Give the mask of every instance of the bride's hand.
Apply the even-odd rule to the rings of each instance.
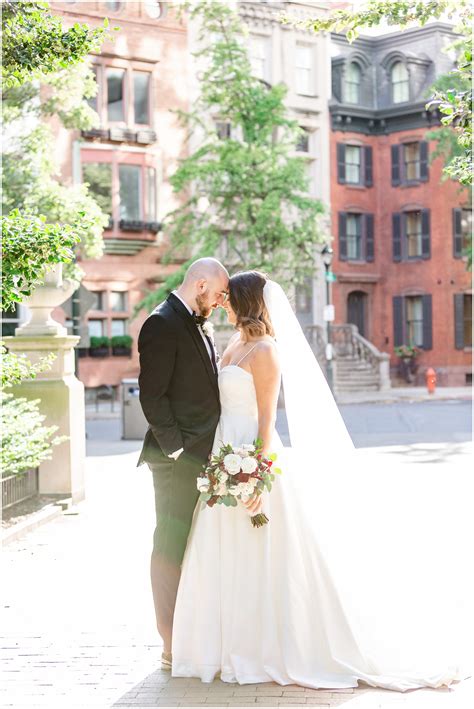
[[[258,494],[251,497],[247,502],[243,502],[244,505],[251,514],[253,516],[261,513],[263,504],[262,495]]]

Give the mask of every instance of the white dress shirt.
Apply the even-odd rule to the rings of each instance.
[[[212,363],[212,356],[209,342],[200,326],[197,326],[206,347],[209,356]],[[193,314],[193,310],[180,296],[177,291],[173,291],[173,295],[175,295],[183,304],[191,315]]]

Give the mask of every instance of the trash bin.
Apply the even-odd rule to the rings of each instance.
[[[148,428],[148,424],[142,410],[139,399],[139,392],[138,379],[122,379],[122,439],[133,440],[139,440],[143,439]]]

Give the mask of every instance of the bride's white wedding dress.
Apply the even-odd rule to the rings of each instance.
[[[413,577],[407,552],[393,558],[394,565],[403,564],[397,573],[408,576],[394,591],[387,575],[391,563],[382,559],[378,546],[368,538],[366,548],[351,546],[353,530],[344,526],[345,519],[339,520],[342,555],[331,541],[337,531],[339,513],[344,514],[344,490],[320,493],[326,497],[318,504],[317,494],[310,505],[304,504],[305,490],[297,487],[298,467],[305,464],[314,470],[330,463],[327,457],[318,458],[317,430],[314,426],[314,441],[308,442],[316,451],[310,461],[294,461],[290,450],[284,449],[276,432],[272,445],[284,474],[277,477],[270,495],[265,494],[264,510],[271,521],[261,528],[253,528],[247,511],[241,504],[234,508],[217,505],[211,508],[198,501],[184,559],[174,616],[172,676],[196,677],[210,683],[219,672],[223,682],[296,684],[316,688],[344,688],[357,686],[358,681],[401,691],[422,686],[439,687],[463,676],[460,669],[451,663],[452,649],[440,614],[432,616],[428,597],[425,619],[421,610],[426,604],[417,594],[417,579]],[[256,393],[252,374],[237,364],[223,367],[218,375],[222,413],[215,437],[214,452],[224,443],[236,445],[253,442],[258,432]],[[413,597],[413,618],[405,612]],[[396,542],[391,550],[384,546],[388,555],[396,553]],[[382,579],[372,569],[380,564]],[[370,571],[372,581],[364,580]],[[374,514],[374,525],[381,522]],[[347,495],[354,494],[349,485]]]

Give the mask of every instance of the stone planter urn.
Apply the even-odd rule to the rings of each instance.
[[[78,287],[77,283],[68,279],[62,279],[62,262],[54,265],[45,272],[44,283],[37,286],[31,295],[23,301],[31,315],[29,321],[15,330],[15,336],[67,336],[67,329],[52,318],[52,311],[67,300]]]

